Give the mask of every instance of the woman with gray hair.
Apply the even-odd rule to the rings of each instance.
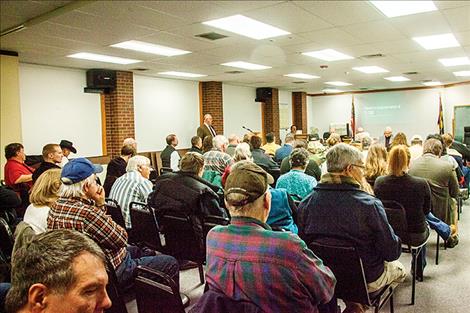
[[[247,143],[243,142],[239,144],[236,146],[235,151],[233,158],[234,158],[234,162],[238,162],[242,160],[247,160],[253,162],[253,159],[252,154],[250,150],[250,145]]]
[[[309,161],[309,155],[306,149],[302,148],[295,148],[291,153],[289,159],[291,166],[291,170],[287,173],[280,176],[276,184],[276,188],[282,188],[286,189],[289,194],[296,195],[302,199],[308,195],[313,189],[317,185],[317,181],[315,178],[304,173],[306,168]]]

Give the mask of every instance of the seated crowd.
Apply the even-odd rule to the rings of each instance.
[[[227,308],[214,304],[230,303],[233,311],[268,312],[338,312],[335,292],[336,276],[309,247],[312,242],[355,247],[362,261],[368,293],[372,293],[403,282],[408,272],[399,260],[403,245],[424,246],[419,252],[416,273],[417,281],[423,280],[426,257],[426,244],[432,228],[442,237],[450,249],[458,244],[457,199],[461,188],[468,188],[470,176],[470,150],[450,135],[429,135],[425,141],[415,134],[409,146],[405,133],[398,132],[394,137],[391,127],[385,128],[384,136],[375,141],[360,127],[355,138],[346,141],[332,130],[326,140],[307,142],[296,138],[296,128],[287,134],[282,145],[277,145],[275,133],[266,133],[265,144],[257,134],[246,134],[242,141],[235,135],[227,137],[217,134],[210,115],[206,114],[188,151],[177,150],[178,138],[174,133],[166,136],[166,147],[159,155],[161,166],[154,176],[150,158],[137,154],[137,142],[131,138],[124,140],[120,155],[109,162],[103,187],[96,175],[104,169],[85,158],[68,159],[69,154],[77,152],[70,141],[45,145],[42,152],[42,161],[37,168],[27,165],[23,146],[19,142],[6,145],[5,185],[0,188],[1,209],[16,208],[17,218],[11,226],[15,230],[15,244],[12,255],[11,284],[2,284],[0,290],[9,290],[6,300],[7,312],[35,312],[35,307],[59,308],[65,302],[78,307],[89,305],[99,311],[112,306],[105,289],[108,280],[105,268],[115,272],[118,284],[124,288],[132,286],[140,265],[168,274],[179,288],[179,270],[192,267],[186,260],[138,245],[131,238],[141,225],[132,225],[131,203],[137,202],[153,213],[158,227],[158,215],[172,213],[190,217],[196,235],[206,240],[206,291],[191,312],[221,312]],[[386,210],[390,201],[398,203],[405,211],[409,243],[397,235],[387,219]],[[114,200],[121,209],[124,225],[120,225],[107,212],[106,198]],[[231,220],[228,225],[216,225],[206,235],[203,222],[209,215]],[[366,304],[345,301],[345,312],[366,312]]]

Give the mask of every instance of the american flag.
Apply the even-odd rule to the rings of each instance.
[[[443,110],[442,103],[441,94],[439,94],[439,110],[438,119],[437,123],[439,127],[439,132],[441,135],[444,134],[444,127]]]

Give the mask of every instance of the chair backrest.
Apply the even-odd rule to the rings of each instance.
[[[7,222],[2,218],[0,218],[0,248],[4,255],[7,259],[8,261],[11,257],[12,251],[13,251],[14,239],[11,229]]]
[[[384,206],[388,221],[395,233],[401,240],[403,244],[409,244],[410,241],[407,222],[406,217],[406,212],[403,206],[399,203],[395,201],[389,200],[381,200]]]
[[[312,242],[308,246],[319,258],[323,260],[324,264],[329,267],[334,274],[337,280],[335,291],[336,297],[346,301],[348,301],[370,305],[370,301],[362,261],[355,247],[340,246],[316,242]]]
[[[185,311],[176,283],[165,273],[146,267],[138,266],[138,274],[135,280],[135,288],[137,307],[139,313],[184,313]]]
[[[161,167],[160,170],[160,175],[162,175],[166,173],[170,173],[174,171],[171,168],[167,167]]]
[[[161,251],[161,243],[159,237],[159,232],[157,224],[153,213],[153,209],[149,208],[145,203],[131,202],[129,206],[131,221],[133,226],[132,231],[132,243],[139,245],[143,245],[153,249]]]
[[[117,201],[113,199],[109,198],[108,197],[105,201],[106,209],[107,207],[107,212],[116,223],[125,229],[126,229],[126,227],[121,208]]]
[[[230,219],[219,216],[212,215],[208,215],[204,217],[203,223],[204,239],[207,237],[207,233],[214,227],[218,225],[227,225],[230,223]]]
[[[107,313],[128,313],[124,300],[124,298],[120,288],[116,274],[112,264],[107,259],[107,264],[108,284],[106,288],[108,295],[112,302],[112,307],[104,311]]]

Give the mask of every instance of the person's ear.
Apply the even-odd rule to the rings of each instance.
[[[28,291],[28,300],[27,305],[29,309],[28,311],[30,312],[37,313],[42,312],[46,309],[48,288],[43,284],[39,283],[36,283],[31,286]]]

